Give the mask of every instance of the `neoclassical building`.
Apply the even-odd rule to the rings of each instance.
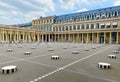
[[[115,6],[117,7],[112,7],[100,9],[83,12],[69,14],[57,16],[41,17],[38,19],[32,21],[32,28],[37,30],[41,31],[42,34],[40,38],[43,40],[41,41],[59,41],[64,42],[62,41],[75,42],[84,42],[91,43],[89,42],[98,43],[120,43],[120,6]]]
[[[69,14],[62,15],[58,16],[54,15],[55,16],[41,17],[32,21],[32,26],[29,28],[21,28],[11,27],[13,28],[8,27],[2,28],[4,27],[0,27],[1,38],[0,41],[7,41],[15,39],[13,40],[17,41],[22,40],[25,42],[29,42],[33,41],[44,42],[56,41],[63,42],[72,42],[91,43],[116,43],[116,44],[120,43],[120,6],[114,6],[116,7],[111,7],[94,10]]]
[[[36,29],[32,29],[31,30],[32,26],[25,28],[27,27],[19,27],[8,25],[0,25],[0,42],[11,42],[9,41],[16,42],[22,42],[20,41],[25,42],[40,41],[35,39],[38,39],[36,37],[38,36],[39,32],[39,31],[34,30]]]

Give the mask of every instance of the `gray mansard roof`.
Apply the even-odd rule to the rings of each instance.
[[[58,20],[68,18],[77,17],[91,15],[100,14],[110,12],[114,13],[112,12],[117,11],[118,11],[119,17],[120,15],[120,6],[116,6],[112,7],[104,8],[93,10],[82,12],[75,13],[62,15],[58,16],[55,17],[55,21],[53,22],[56,22]]]

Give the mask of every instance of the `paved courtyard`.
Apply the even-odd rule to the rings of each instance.
[[[120,54],[114,54],[118,57],[116,59],[112,59],[108,58],[108,55],[113,54],[112,52],[117,49],[120,45],[112,44],[91,44],[71,43],[66,43],[54,42],[51,42],[47,43],[26,43],[6,44],[0,44],[0,69],[5,66],[14,65],[18,66],[17,67],[17,71],[15,73],[9,74],[2,74],[0,71],[0,82],[120,82]],[[104,62],[112,64],[110,69],[101,69],[97,66],[99,62]],[[60,56],[60,59],[56,60],[51,59],[51,56],[53,56],[56,55]],[[31,55],[24,55],[25,52],[31,52]],[[78,51],[78,54],[73,54],[72,51]],[[11,49],[14,51],[10,52],[7,52],[7,49]],[[53,51],[48,51],[49,49],[53,49]],[[85,51],[87,49],[90,51]],[[66,49],[63,48],[67,47],[66,48]]]

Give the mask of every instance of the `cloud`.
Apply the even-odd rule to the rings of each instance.
[[[48,8],[50,10],[55,11],[55,6],[53,0],[35,0],[33,1],[41,4],[45,6],[44,7]]]
[[[30,1],[26,0],[16,0],[15,3],[19,3],[21,5],[17,5],[13,3],[8,2],[4,2],[0,1],[0,8],[1,6],[0,13],[0,19],[5,21],[6,19],[9,20],[7,19],[11,20],[12,18],[12,23],[17,23],[21,22],[20,23],[31,21],[34,19],[39,18],[41,16],[47,16],[45,15],[49,12],[55,12],[55,6],[53,0],[28,0]],[[4,9],[5,8],[7,9]]]
[[[120,6],[120,0],[117,0],[116,3],[115,1],[113,5],[116,6]]]
[[[67,10],[71,9],[72,11],[75,7],[79,8],[83,6],[92,6],[101,5],[99,6],[104,5],[102,4],[108,0],[59,0],[59,4],[60,4],[62,9]]]
[[[4,2],[0,1],[0,7],[3,8],[1,7],[12,9],[17,9],[17,8]]]
[[[81,12],[88,11],[86,8],[82,8],[82,9],[75,11],[77,12]]]
[[[30,9],[29,11],[27,8],[27,13],[28,13],[26,16],[26,10],[25,12],[23,8],[23,11],[21,8],[21,15],[22,15],[27,19],[31,20],[32,22],[32,19],[37,18],[41,16],[46,16],[47,11],[48,12],[52,12],[53,11],[54,13],[55,9],[54,4],[52,0],[34,0],[31,2],[32,1],[22,0],[18,0],[18,2],[20,2],[22,6],[26,6],[25,7]]]
[[[76,5],[80,4],[79,5],[83,3],[87,3],[89,1],[85,0],[59,0],[59,2],[61,6],[61,8],[66,10],[69,9],[73,9]]]

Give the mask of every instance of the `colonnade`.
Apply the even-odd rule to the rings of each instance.
[[[0,31],[0,42],[8,42],[12,41],[17,42],[23,41],[21,42],[30,42],[34,41],[39,42],[48,42],[53,41],[57,42],[55,41],[64,42],[73,42],[88,43],[117,43],[115,44],[120,43],[120,32],[113,32],[115,31],[111,32],[88,32],[72,33],[68,32],[70,33],[65,33],[63,32],[59,33],[53,32],[55,33],[48,32],[50,33],[45,33],[37,32],[39,33],[34,32],[30,32],[18,31],[6,31],[2,30],[4,31]]]

